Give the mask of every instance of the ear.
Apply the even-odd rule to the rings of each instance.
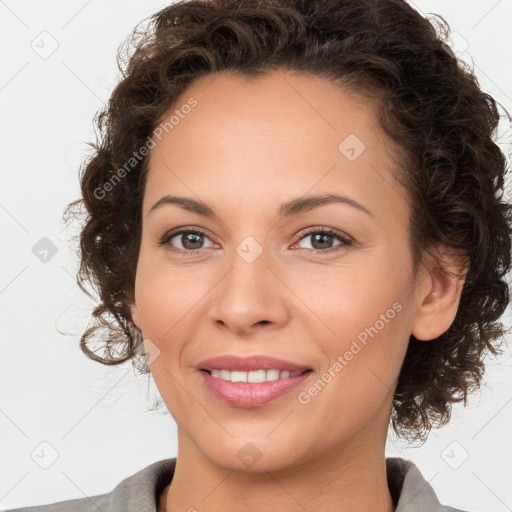
[[[418,279],[416,290],[416,307],[411,328],[411,333],[416,339],[426,341],[434,339],[440,336],[449,329],[455,318],[459,306],[460,298],[466,275],[469,269],[469,259],[450,247],[437,245],[434,256],[428,255],[426,264],[422,265],[421,270],[418,274]]]

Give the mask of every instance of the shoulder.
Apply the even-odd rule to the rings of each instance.
[[[107,506],[110,498],[111,493],[107,493],[105,494],[83,498],[68,500],[50,504],[25,507],[22,508],[10,509],[4,512],[85,512],[89,512],[93,510],[109,510]]]
[[[111,492],[95,496],[80,498],[48,504],[7,510],[6,512],[88,512],[101,510],[101,512],[124,512],[130,510],[139,510],[156,511],[156,497],[170,481],[174,474],[176,458],[160,460],[149,465],[121,481]]]
[[[441,504],[433,488],[423,476],[418,468],[413,461],[407,459],[396,457],[386,458],[386,465],[388,484],[391,493],[396,504],[396,512],[471,512]]]
[[[107,507],[109,501],[110,493],[107,494],[58,502],[51,504],[32,506],[7,510],[6,512],[89,512],[93,510],[109,510]]]

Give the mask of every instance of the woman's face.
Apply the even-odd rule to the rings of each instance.
[[[228,73],[207,76],[191,85],[176,104],[174,118],[154,141],[143,205],[143,225],[132,317],[143,333],[155,382],[179,429],[179,451],[189,451],[189,457],[205,457],[224,468],[258,472],[287,468],[326,453],[334,455],[350,446],[358,453],[384,445],[395,385],[412,330],[417,300],[407,230],[409,211],[404,192],[392,178],[397,168],[388,141],[379,127],[375,105],[345,93],[326,80],[279,72],[250,82]],[[288,362],[310,370],[295,377],[267,370],[283,370]],[[286,363],[254,359],[253,366],[237,366],[233,357],[244,359],[253,356],[275,357]],[[187,203],[166,202],[151,208],[166,195],[187,198]],[[204,363],[208,358],[232,356],[227,362]],[[278,378],[268,383],[226,381],[248,378],[253,381]],[[349,199],[338,201],[312,200],[335,195]],[[221,374],[209,375],[204,368],[226,370]],[[201,209],[191,207],[203,202]]]

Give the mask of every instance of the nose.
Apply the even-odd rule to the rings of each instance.
[[[219,328],[232,331],[237,336],[247,336],[260,329],[273,330],[283,327],[289,319],[290,292],[285,285],[277,267],[264,250],[253,262],[248,261],[235,252],[231,260],[231,266],[212,292],[210,314],[212,320]]]

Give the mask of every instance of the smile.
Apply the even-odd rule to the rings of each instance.
[[[280,379],[284,379],[300,375],[303,371],[294,372],[286,371],[281,371],[277,369],[262,369],[251,371],[240,371],[220,369],[213,369],[209,372],[212,377],[219,378],[225,381],[234,382],[239,382],[258,383],[274,381]]]
[[[300,385],[313,374],[313,370],[307,369],[300,372],[280,371],[273,369],[266,370],[242,371],[217,370],[213,369],[199,371],[203,383],[213,398],[226,405],[239,408],[252,408],[261,407],[282,397],[283,398]]]

